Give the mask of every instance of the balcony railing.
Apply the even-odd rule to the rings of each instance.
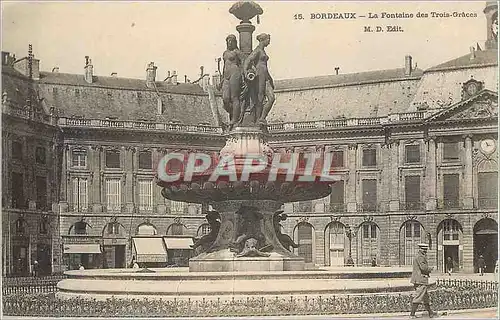
[[[357,206],[357,211],[360,212],[374,212],[379,211],[380,207],[377,203],[358,203]]]
[[[498,199],[496,198],[479,198],[477,202],[478,206],[478,208],[487,209],[493,209],[498,208]]]
[[[461,207],[459,199],[441,199],[439,202],[439,206],[437,206],[441,209],[454,209],[459,208]]]
[[[347,205],[344,203],[330,203],[329,208],[331,212],[346,212],[347,208]]]
[[[405,203],[400,203],[400,210],[409,211],[415,211],[424,210],[425,208],[425,204],[422,202],[407,202]]]

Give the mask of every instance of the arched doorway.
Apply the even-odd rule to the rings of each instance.
[[[446,262],[449,256],[453,262],[453,270],[456,271],[460,270],[463,266],[463,249],[461,243],[463,235],[463,230],[461,224],[457,221],[453,219],[446,219],[439,224],[437,230],[437,267],[444,272],[446,272]]]
[[[312,225],[306,222],[300,222],[295,228],[294,233],[294,237],[298,246],[296,252],[299,256],[303,257],[306,263],[313,263],[314,234]]]
[[[498,225],[496,221],[490,218],[483,218],[476,223],[474,227],[474,237],[473,241],[474,251],[474,271],[477,272],[478,268],[477,262],[480,255],[483,255],[486,267],[485,272],[490,273],[494,271],[495,264],[498,258],[498,247],[497,243],[498,239]]]
[[[325,265],[330,266],[344,266],[348,253],[348,242],[345,231],[345,227],[342,223],[338,222],[332,222],[327,225],[325,232]]]
[[[413,265],[413,260],[418,250],[418,243],[426,242],[426,233],[422,225],[419,221],[415,220],[408,220],[403,223],[400,228],[399,236],[400,242],[399,249],[400,265]]]
[[[357,254],[357,265],[371,265],[374,258],[378,266],[380,258],[380,242],[379,244],[380,237],[379,233],[380,230],[377,224],[373,222],[363,222],[359,227],[357,241],[358,239]]]

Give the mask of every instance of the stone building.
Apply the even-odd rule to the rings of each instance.
[[[276,81],[276,103],[269,116],[270,146],[283,152],[317,150],[333,153],[340,181],[332,186],[332,196],[317,200],[283,205],[288,218],[283,224],[284,232],[290,234],[299,245],[296,252],[312,264],[331,266],[344,265],[350,255],[356,265],[410,265],[418,242],[428,242],[430,262],[443,271],[443,260],[451,256],[460,271],[472,272],[480,253],[484,256],[490,272],[497,258],[498,106],[498,74],[496,21],[497,4],[488,2],[485,11],[488,39],[484,48],[474,45],[468,54],[425,70],[416,69],[410,56],[402,58],[402,67],[396,69]],[[175,150],[218,151],[224,144],[224,136],[220,127],[222,110],[220,95],[208,90],[206,78],[200,84],[179,83],[175,71],[164,81],[158,81],[154,62],[147,65],[144,80],[94,75],[92,61],[87,56],[81,74],[39,71],[39,61],[31,54],[21,60],[2,52],[3,152],[2,201],[3,274],[27,274],[34,260],[38,260],[46,272],[59,272],[82,264],[86,267],[126,267],[133,258],[150,265],[183,264],[192,253],[188,246],[193,239],[209,232],[201,206],[164,200],[154,182],[155,165],[164,153]]]

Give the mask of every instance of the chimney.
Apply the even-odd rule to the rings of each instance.
[[[147,67],[146,72],[146,86],[149,88],[153,88],[156,80],[156,71],[157,67],[155,65],[154,67],[154,62],[150,62]]]
[[[172,72],[168,71],[166,80],[167,84],[171,84],[172,82],[171,73]]]
[[[34,58],[32,51],[32,46],[30,43],[28,52],[28,56],[15,61],[15,56],[5,58],[7,59],[6,63],[13,65],[14,69],[29,78],[37,80],[40,78],[39,64],[39,60]]]
[[[85,56],[85,60],[84,75],[85,81],[88,83],[93,83],[93,67],[91,59],[90,60],[89,56]]]
[[[340,67],[336,67],[334,68],[335,70],[335,74],[338,75],[339,73],[339,71]]]
[[[116,72],[112,72],[111,75],[111,77],[115,77],[116,78],[117,77],[117,73]]]
[[[470,60],[474,60],[476,58],[476,54],[475,49],[472,45],[470,48]]]
[[[413,70],[412,69],[412,57],[410,55],[406,55],[405,58],[405,76],[409,76],[411,75]]]
[[[177,72],[175,71],[173,71],[171,83],[175,85],[179,84],[178,83],[177,76]]]
[[[53,73],[59,73],[59,67],[54,67],[52,70]]]

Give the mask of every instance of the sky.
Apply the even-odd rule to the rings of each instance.
[[[40,60],[41,71],[49,71],[57,65],[61,72],[82,74],[86,55],[91,57],[96,75],[109,75],[115,71],[119,77],[145,78],[146,65],[153,60],[158,67],[157,74],[160,81],[166,77],[168,71],[177,71],[182,82],[185,74],[194,81],[200,73],[200,66],[204,66],[206,72],[213,73],[217,68],[216,60],[225,50],[225,37],[232,33],[237,34],[235,27],[240,21],[228,12],[233,2],[214,1],[198,2],[191,1],[141,2],[114,1],[110,2],[48,2],[16,2],[2,1],[2,51],[14,53],[19,58],[27,55],[28,44],[32,44],[35,57]],[[334,1],[283,2],[259,1],[264,11],[259,24],[253,18],[252,23],[257,27],[253,37],[264,32],[271,34],[271,43],[266,50],[270,57],[269,69],[275,79],[294,78],[335,74],[334,67],[340,67],[340,73],[347,73],[404,67],[404,55],[411,55],[420,68],[424,69],[469,53],[469,47],[478,43],[484,48],[486,37],[486,19],[483,13],[485,2],[368,2]],[[311,19],[311,14],[354,12],[357,19]],[[364,32],[364,26],[385,28],[392,25],[400,27],[404,32]],[[383,12],[413,14],[413,18],[399,19],[380,18]],[[450,18],[431,18],[431,12],[450,13]],[[453,12],[468,13],[477,17],[453,18]],[[379,18],[367,19],[368,13],[377,14]],[[417,17],[417,12],[428,13],[429,17]],[[305,19],[294,19],[300,13]]]

